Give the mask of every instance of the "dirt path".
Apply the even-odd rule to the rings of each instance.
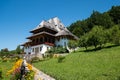
[[[40,72],[37,68],[33,67],[33,71],[35,71],[36,72],[34,78],[34,80],[55,80],[55,79],[46,74],[41,71]]]

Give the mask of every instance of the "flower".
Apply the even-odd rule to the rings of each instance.
[[[21,65],[23,60],[21,59],[19,59],[14,65],[11,70],[10,69],[7,73],[7,75],[14,73],[19,69],[20,69]]]
[[[32,78],[33,78],[35,73],[34,72],[32,69],[32,65],[31,65],[27,63],[26,62],[25,60],[21,59],[19,59],[14,65],[11,70],[10,69],[7,73],[7,75],[12,74],[13,76],[11,77],[15,78],[15,80],[19,78],[21,72],[20,69],[21,71],[21,66],[25,66],[25,70],[27,70],[27,71],[24,76],[26,80],[32,80]]]
[[[29,70],[32,70],[32,66],[31,65],[27,63],[27,66]]]

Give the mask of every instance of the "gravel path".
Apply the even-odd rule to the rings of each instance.
[[[46,74],[41,71],[40,72],[37,68],[33,67],[33,71],[35,71],[36,72],[34,78],[34,80],[55,80],[55,79]]]

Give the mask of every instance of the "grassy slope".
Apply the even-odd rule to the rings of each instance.
[[[104,49],[94,52],[79,52],[73,53],[67,56],[66,57],[64,61],[65,62],[59,63],[57,63],[57,59],[49,59],[51,60],[35,63],[34,62],[34,66],[43,71],[49,74],[54,77],[58,80],[120,80],[120,46],[116,47],[114,47],[106,49]]]

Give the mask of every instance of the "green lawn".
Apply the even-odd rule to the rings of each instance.
[[[33,63],[34,66],[48,74],[52,76],[58,80],[120,80],[120,46],[117,47],[105,48],[101,50],[97,51],[87,52],[80,52],[72,53],[66,56],[66,57],[62,63],[58,63],[57,61],[58,60],[54,58],[49,60],[44,61],[35,63]]]
[[[2,68],[2,72],[3,72],[3,79],[2,80],[10,80],[10,76],[7,76],[6,74],[8,70],[10,70],[12,67],[13,66],[13,62],[2,62],[0,63],[0,68]],[[1,79],[0,79],[1,80]]]

